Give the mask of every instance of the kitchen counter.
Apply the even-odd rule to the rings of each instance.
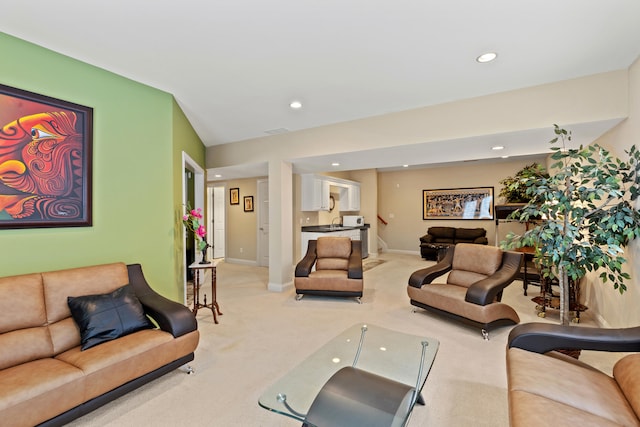
[[[362,252],[363,258],[368,257],[368,229],[370,228],[370,224],[365,224],[361,226],[344,226],[336,224],[334,225],[325,225],[303,226],[301,228],[301,255],[304,256],[307,250],[308,242],[310,240],[325,236],[349,237],[353,240],[362,240]]]
[[[301,231],[304,232],[311,232],[328,233],[337,231],[356,230],[360,230],[370,228],[370,224],[365,224],[361,226],[344,226],[335,224],[337,225],[320,225],[306,226],[302,226]]]

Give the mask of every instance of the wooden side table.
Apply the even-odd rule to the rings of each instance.
[[[188,267],[193,270],[194,281],[193,279],[193,293],[194,303],[193,312],[195,316],[199,308],[210,308],[213,314],[214,323],[218,325],[217,315],[222,315],[216,297],[216,269],[217,261],[215,260],[207,264],[202,264],[195,262]],[[205,270],[211,270],[211,277],[212,297],[211,302],[207,303],[207,296],[205,293],[203,302],[201,304],[199,295],[202,284],[201,280],[204,279]]]

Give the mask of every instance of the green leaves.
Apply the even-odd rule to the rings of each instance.
[[[508,248],[531,246],[536,248],[535,260],[541,267],[544,276],[557,277],[559,270],[565,270],[568,277],[577,280],[590,271],[602,270],[599,276],[604,283],[612,283],[613,287],[622,293],[627,289],[623,282],[631,277],[621,269],[625,261],[622,249],[632,240],[640,236],[640,212],[631,205],[640,196],[640,151],[634,146],[625,152],[630,157],[624,161],[613,157],[609,151],[596,144],[583,147],[567,149],[566,143],[571,141],[571,132],[554,125],[554,137],[551,142],[554,175],[529,174],[518,177],[517,186],[525,191],[530,200],[526,205],[511,215],[512,219],[528,222],[535,221],[535,226],[521,235],[509,234],[501,246]]]

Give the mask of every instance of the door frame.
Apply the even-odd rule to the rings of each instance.
[[[182,205],[185,206],[187,202],[187,191],[184,171],[188,170],[194,173],[194,209],[201,208],[204,213],[205,211],[205,170],[194,160],[186,152],[182,151],[182,167],[181,171],[182,181]],[[188,267],[187,263],[186,252],[182,246],[182,257],[183,297],[183,304],[186,305],[187,293],[187,274],[186,274]],[[183,245],[186,237],[186,231],[184,227],[182,227],[182,236],[181,245]]]
[[[265,242],[263,242],[264,236],[260,229],[265,215],[268,222],[269,220],[269,210],[264,209],[265,201],[267,201],[269,196],[268,191],[268,179],[258,179],[256,184],[257,190],[257,202],[256,206],[258,207],[257,234],[257,265],[268,267],[268,264],[264,265],[263,260],[264,255],[263,250]],[[261,183],[267,183],[267,191],[262,191]],[[266,244],[268,248],[269,243],[267,240]]]

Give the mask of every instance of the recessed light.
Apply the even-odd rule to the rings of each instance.
[[[408,168],[410,166],[407,164],[401,166],[404,168]]]
[[[493,52],[488,52],[481,55],[476,58],[476,61],[480,63],[485,63],[490,62],[496,59],[497,57],[497,53]]]
[[[338,162],[333,162],[331,165],[335,167],[340,166],[340,163]]]
[[[215,174],[214,176],[215,178],[219,178],[223,176],[220,174]]]
[[[491,149],[495,151],[503,150],[506,147],[502,146],[498,145],[499,146],[493,146]]]
[[[301,102],[296,100],[297,101],[293,101],[290,103],[290,107],[293,109],[298,109],[302,108],[302,104]]]

